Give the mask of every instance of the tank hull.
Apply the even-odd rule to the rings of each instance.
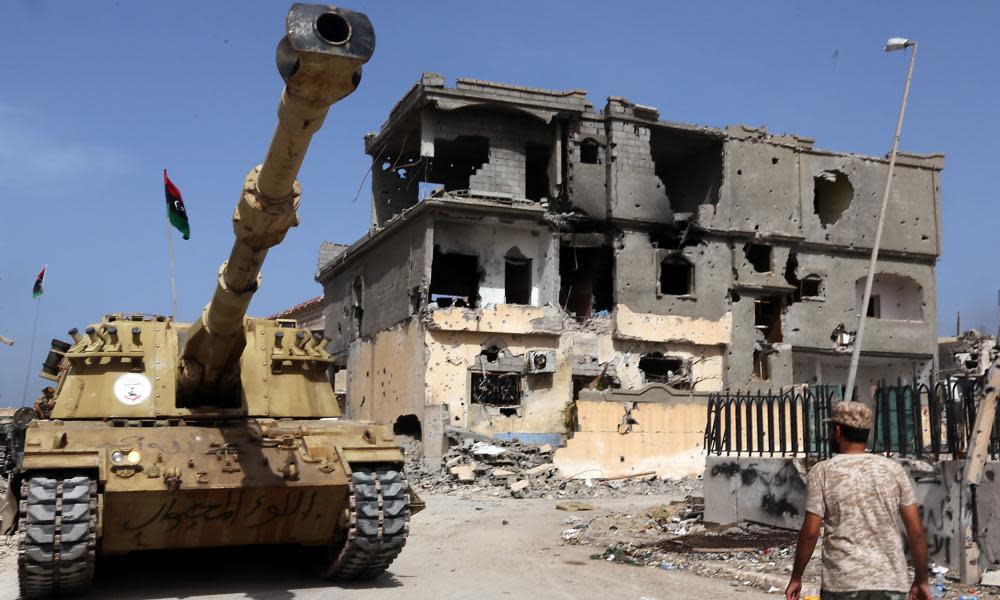
[[[165,421],[142,422],[36,421],[26,432],[23,467],[26,471],[89,475],[97,482],[97,555],[110,555],[142,550],[194,548],[257,544],[293,543],[309,546],[327,545],[347,522],[351,474],[358,467],[375,465],[402,470],[403,456],[391,433],[383,427],[330,419],[288,420],[252,419],[225,424],[206,424]]]

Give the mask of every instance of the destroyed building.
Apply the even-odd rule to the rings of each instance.
[[[398,431],[438,437],[445,423],[496,436],[547,439],[574,430],[573,401],[583,388],[636,389],[655,382],[695,394],[726,389],[756,390],[794,385],[843,386],[887,169],[885,158],[819,150],[809,138],[742,126],[714,128],[665,121],[657,109],[613,96],[597,111],[581,90],[553,91],[461,78],[450,88],[439,74],[424,74],[396,105],[379,132],[365,136],[365,150],[372,160],[371,229],[351,246],[324,244],[317,278],[324,288],[326,333],[339,368],[347,371],[347,415],[394,425]],[[931,374],[936,354],[935,262],[940,252],[940,155],[899,154],[861,356],[858,393],[865,400],[878,379]]]

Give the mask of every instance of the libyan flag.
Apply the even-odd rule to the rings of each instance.
[[[41,296],[43,293],[43,284],[47,268],[47,264],[41,270],[36,277],[33,287],[32,295],[36,298]]]
[[[164,169],[164,180],[168,219],[171,224],[179,231],[183,234],[183,239],[187,240],[190,236],[190,228],[187,213],[179,190],[168,178],[166,169]]]

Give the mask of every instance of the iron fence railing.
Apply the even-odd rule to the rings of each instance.
[[[705,434],[705,448],[708,454],[746,456],[796,456],[823,459],[831,455],[828,427],[823,423],[833,404],[843,398],[843,388],[839,386],[797,386],[783,389],[752,392],[725,392],[712,394],[708,400]],[[977,380],[911,381],[897,380],[894,384],[883,381],[875,389],[872,399],[875,421],[868,448],[873,452],[893,456],[909,456],[936,460],[944,458],[965,458],[983,386]],[[993,460],[1000,460],[1000,411],[994,424],[989,449]]]
[[[827,428],[823,423],[833,403],[842,398],[843,389],[839,386],[798,386],[784,389],[752,392],[719,393],[709,396],[705,436],[705,448],[709,454],[773,456],[814,456],[825,458],[831,454]]]

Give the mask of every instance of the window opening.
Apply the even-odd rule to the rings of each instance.
[[[595,314],[609,313],[614,307],[613,280],[613,254],[611,249],[606,247],[578,247],[563,245],[560,250],[560,304],[564,309],[582,319],[588,318]]]
[[[660,264],[660,293],[666,295],[687,295],[692,293],[694,285],[694,268],[692,264],[682,257],[674,255],[665,257]]]
[[[771,246],[760,244],[746,244],[744,247],[744,253],[747,260],[752,266],[755,272],[765,273],[771,271],[772,250]]]
[[[441,253],[439,247],[435,246],[432,264],[432,272],[429,293],[431,302],[436,302],[438,306],[444,308],[452,306],[475,308],[477,304],[479,283],[478,259],[476,256],[453,253]]]
[[[663,383],[679,389],[690,389],[690,378],[685,368],[683,359],[676,357],[664,356],[658,351],[641,357],[638,366],[643,373],[646,383]]]
[[[472,404],[476,404],[492,406],[519,406],[521,402],[521,375],[517,373],[471,372],[471,387],[470,400]]]
[[[540,200],[549,196],[549,177],[548,173],[549,167],[550,150],[547,146],[535,144],[528,144],[525,151],[525,197],[532,200]]]
[[[773,298],[755,300],[754,309],[755,328],[763,334],[765,340],[770,343],[780,343],[783,339],[783,335],[781,325],[781,316],[782,306],[780,300]]]
[[[809,275],[801,281],[801,296],[814,298],[823,296],[822,283],[822,278],[817,275]]]
[[[580,162],[586,164],[599,164],[599,143],[590,138],[585,138],[580,145]]]
[[[532,276],[531,271],[531,259],[521,257],[517,249],[512,249],[505,258],[505,303],[510,304],[516,304],[527,305],[531,303]]]

